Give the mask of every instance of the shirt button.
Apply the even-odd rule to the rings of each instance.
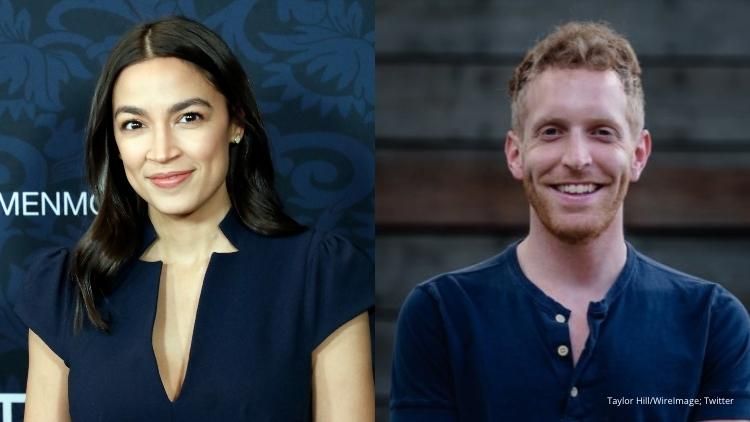
[[[565,316],[561,314],[557,314],[555,317],[555,320],[559,323],[564,323],[566,322],[566,318]]]
[[[558,355],[563,357],[568,355],[569,351],[569,348],[565,345],[560,345],[557,349],[557,351]]]
[[[578,391],[577,387],[573,386],[570,391],[570,396],[574,398],[578,396]]]

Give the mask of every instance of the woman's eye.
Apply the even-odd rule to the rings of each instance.
[[[199,113],[193,112],[188,112],[190,113],[186,113],[181,116],[178,122],[181,123],[193,123],[202,120],[203,116]]]
[[[143,127],[142,123],[136,120],[129,120],[124,122],[123,122],[120,127],[122,131],[123,130],[127,131],[139,129]]]

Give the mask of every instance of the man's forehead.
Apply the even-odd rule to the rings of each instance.
[[[566,115],[571,118],[579,116],[591,119],[605,119],[626,120],[627,106],[627,98],[622,84],[614,71],[594,71],[583,69],[550,69],[544,71],[529,83],[523,99],[527,120],[534,120],[547,115],[553,115],[563,119]]]
[[[585,68],[572,68],[550,67],[531,77],[527,83],[527,90],[537,86],[551,85],[555,86],[566,82],[571,83],[579,83],[591,85],[605,86],[619,89],[625,95],[625,89],[623,84],[617,73],[611,69],[600,70]]]

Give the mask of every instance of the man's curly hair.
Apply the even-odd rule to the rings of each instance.
[[[606,23],[582,22],[570,22],[557,28],[531,48],[522,61],[516,68],[509,83],[509,93],[511,98],[512,128],[517,133],[522,134],[522,123],[526,111],[523,103],[524,93],[528,83],[544,71],[551,68],[560,69],[582,69],[603,71],[612,70],[617,74],[623,85],[628,101],[628,122],[637,133],[644,127],[644,97],[641,79],[641,69],[636,55],[628,40],[616,32]]]

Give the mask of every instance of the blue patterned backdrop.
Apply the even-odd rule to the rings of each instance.
[[[370,0],[177,0],[88,1],[84,0],[0,0],[0,397],[4,403],[21,400],[26,378],[26,332],[11,310],[31,254],[40,248],[71,245],[80,236],[94,210],[83,182],[83,133],[94,84],[104,60],[117,39],[136,23],[168,15],[183,15],[200,21],[219,33],[241,60],[252,81],[271,138],[279,188],[288,212],[303,224],[342,232],[373,256],[374,109],[374,2]],[[3,405],[4,421],[13,410],[13,420],[20,420],[22,404]]]

